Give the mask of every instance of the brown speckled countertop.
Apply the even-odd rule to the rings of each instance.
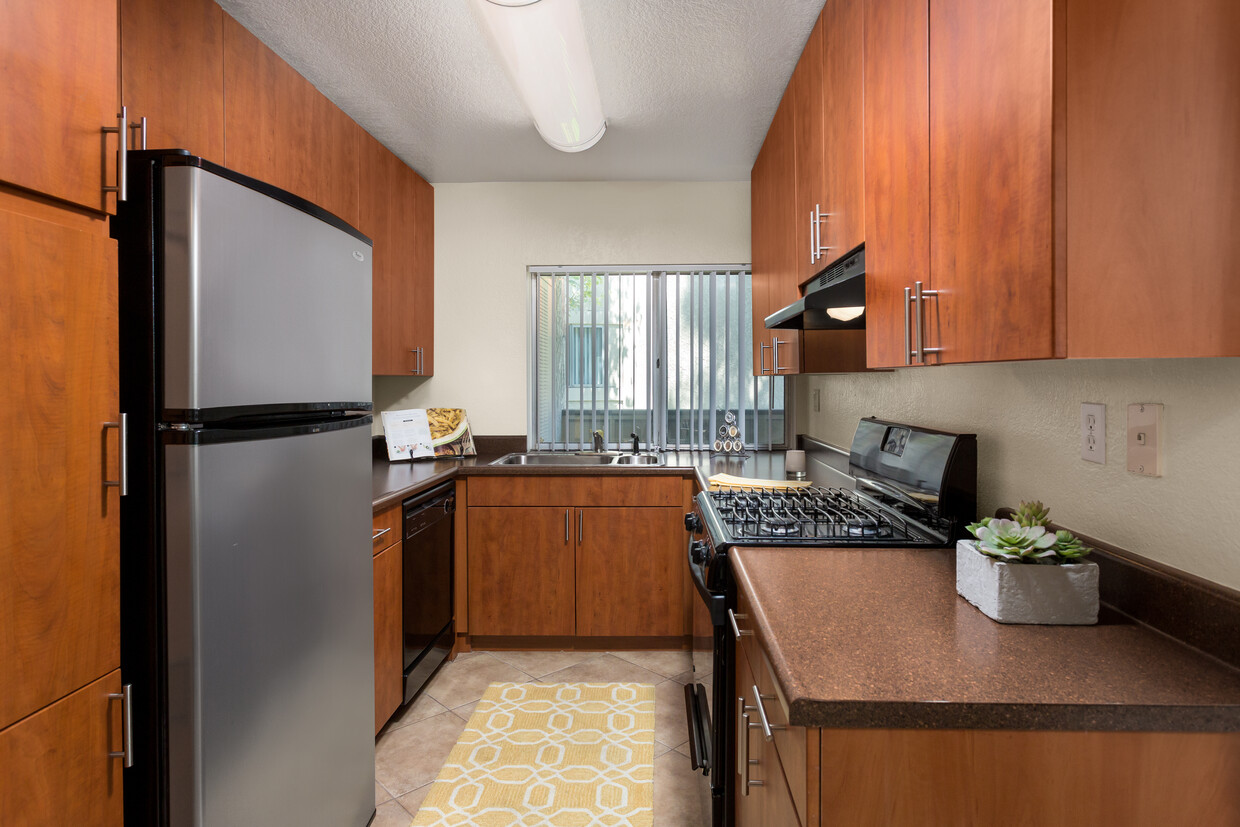
[[[783,451],[755,451],[746,459],[712,458],[709,452],[699,451],[666,452],[664,466],[575,467],[571,466],[493,466],[488,464],[508,452],[488,452],[480,446],[478,456],[458,459],[389,462],[385,456],[374,456],[372,469],[373,508],[376,513],[399,503],[405,498],[460,475],[498,476],[571,475],[665,475],[686,476],[697,474],[702,485],[714,473],[727,473],[739,476],[783,479]]]
[[[954,550],[864,549],[763,549],[731,549],[729,553],[740,589],[753,605],[756,636],[766,652],[788,705],[791,724],[833,728],[942,728],[1159,731],[1240,731],[1240,672],[1105,608],[1097,626],[1020,626],[995,623],[955,593]]]

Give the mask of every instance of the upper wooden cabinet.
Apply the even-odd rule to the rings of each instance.
[[[823,30],[823,65],[822,106],[824,114],[824,139],[826,183],[825,222],[820,225],[820,241],[826,250],[818,265],[830,264],[865,241],[863,153],[863,0],[829,0],[823,10],[820,26]]]
[[[224,13],[214,0],[120,0],[121,59],[121,100],[128,108],[129,121],[139,123],[144,116],[147,120],[146,146],[151,149],[183,148],[217,163],[225,164],[223,35]],[[130,146],[140,148],[140,136],[131,132]]]
[[[361,159],[361,221],[359,228],[374,240],[372,373],[376,375],[433,375],[434,306],[434,188],[372,137],[363,133]]]
[[[119,129],[118,61],[117,38],[117,0],[49,0],[45,2],[6,2],[0,5],[0,90],[0,180],[98,211],[115,212],[116,196],[104,192],[103,186],[116,184],[116,156],[121,136],[100,132],[104,128]]]
[[[1240,289],[1240,234],[1234,230],[1240,197],[1240,4],[1232,0],[1196,0],[1190,4],[1138,0],[1096,0],[1069,3],[1067,14],[1067,205],[1068,232],[1067,343],[1070,357],[1240,356]]]
[[[230,168],[306,198],[356,227],[359,221],[359,171],[362,130],[318,90],[241,25],[225,13],[223,20],[223,71],[226,148],[224,163]]]
[[[828,200],[828,176],[825,137],[824,60],[824,24],[826,13],[824,8],[814,27],[791,77],[785,99],[791,102],[794,143],[794,211],[796,278],[791,287],[790,301],[795,300],[800,284],[810,279],[834,257],[821,240],[821,231],[830,211]]]
[[[119,422],[116,244],[85,218],[66,224],[5,210],[10,204],[0,201],[0,328],[5,334],[8,355],[0,363],[0,382],[5,402],[0,408],[0,454],[6,459],[0,494],[6,508],[0,526],[0,690],[0,728],[42,708],[119,667],[119,488],[104,483],[121,479],[119,432],[106,424]],[[64,211],[42,207],[32,212],[51,218]]]

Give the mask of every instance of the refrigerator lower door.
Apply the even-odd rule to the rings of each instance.
[[[274,438],[215,442],[203,431],[200,444],[165,445],[169,793],[171,824],[200,827],[233,827],[245,824],[287,824],[302,827],[363,827],[374,812],[373,621],[369,427],[353,427]]]

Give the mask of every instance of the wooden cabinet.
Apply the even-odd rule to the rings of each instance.
[[[738,656],[736,670],[736,708],[731,711],[738,750],[737,757],[737,773],[734,798],[736,827],[799,827],[804,823],[799,817],[774,742],[766,740],[761,723],[761,710],[770,707],[773,702],[758,685],[759,678],[755,675],[752,665],[746,657]],[[759,688],[759,696],[752,690]]]
[[[241,25],[225,13],[223,20],[223,66],[226,140],[225,163],[230,168],[299,195],[355,226],[359,220],[359,158],[362,130],[318,90]]]
[[[0,453],[5,459],[5,473],[0,476],[0,500],[6,504],[0,535],[0,706],[0,728],[30,714],[119,667],[119,488],[104,483],[120,476],[118,430],[105,425],[119,421],[116,245],[103,234],[101,222],[78,218],[51,208],[30,204],[30,214],[5,211],[26,206],[20,199],[0,200],[0,329],[6,333],[7,355],[0,363],[4,403],[0,408]]]
[[[828,248],[818,265],[830,264],[865,241],[863,128],[863,34],[864,0],[829,0],[824,7],[819,25],[823,32],[823,79],[820,100],[823,113],[826,189],[824,210],[828,215],[820,230],[821,244]]]
[[[434,191],[428,183],[369,135],[363,135],[361,159],[361,230],[374,240],[372,371],[373,375],[433,376],[434,312]]]
[[[685,490],[682,479],[669,476],[638,477],[508,476],[470,479],[467,529],[469,628],[470,635],[508,637],[670,638],[684,636],[686,629],[686,590],[683,523]]]
[[[122,750],[122,712],[119,700],[108,697],[121,692],[120,670],[113,671],[24,720],[0,731],[0,825],[38,825],[71,824],[83,827],[119,827],[123,824],[122,777],[123,758],[108,755]]]
[[[1233,227],[1240,202],[1240,87],[1240,5],[1232,0],[1198,0],[1190,4],[1170,4],[1147,0],[1095,0],[1068,4],[1066,62],[1068,81],[1066,147],[1055,145],[1067,158],[1068,279],[1066,287],[1068,356],[1081,358],[1240,356],[1240,291],[1236,290],[1240,237]]]
[[[214,0],[120,0],[121,97],[132,123],[147,117],[147,147],[151,149],[182,148],[217,163],[225,164],[223,32],[224,13]],[[139,149],[141,141],[130,135],[130,146]]]
[[[67,201],[93,210],[115,212],[115,195],[104,193],[102,186],[115,183],[118,135],[103,135],[101,128],[118,128],[117,4],[115,0],[33,0],[0,4],[0,74],[5,78],[0,88],[0,110],[4,125],[0,132],[0,181]]]
[[[792,330],[767,330],[764,321],[766,316],[796,300],[798,295],[799,273],[795,252],[796,238],[794,215],[796,190],[793,103],[786,94],[777,111],[755,163],[751,177],[752,229],[752,280],[753,368],[755,376],[796,374],[800,372],[800,332]]]
[[[394,506],[374,516],[372,537],[373,555],[374,651],[375,729],[376,735],[400,705],[403,699],[403,604],[402,507]]]
[[[795,230],[796,279],[784,287],[781,307],[796,299],[799,285],[816,275],[839,252],[824,250],[821,232],[830,211],[825,137],[824,60],[824,24],[826,16],[824,8],[813,29],[791,77],[785,99],[790,99],[792,112],[794,157],[794,206],[792,222]]]
[[[685,537],[683,508],[626,508],[597,507],[577,509],[578,528],[576,554],[576,634],[580,636],[675,636],[684,634]]]
[[[514,636],[567,636],[575,633],[575,570],[573,509],[559,506],[529,507],[478,507],[471,504],[468,515],[469,627],[471,635]]]

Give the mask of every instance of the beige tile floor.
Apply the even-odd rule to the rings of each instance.
[[[376,742],[376,817],[372,827],[408,827],[412,819],[487,686],[493,682],[636,682],[654,684],[656,697],[654,800],[655,827],[703,827],[709,823],[709,791],[705,777],[690,767],[682,685],[693,678],[691,653],[678,651],[643,651],[635,652],[477,652],[461,655],[441,668],[419,697],[386,726]],[[709,675],[697,679],[709,684]]]

